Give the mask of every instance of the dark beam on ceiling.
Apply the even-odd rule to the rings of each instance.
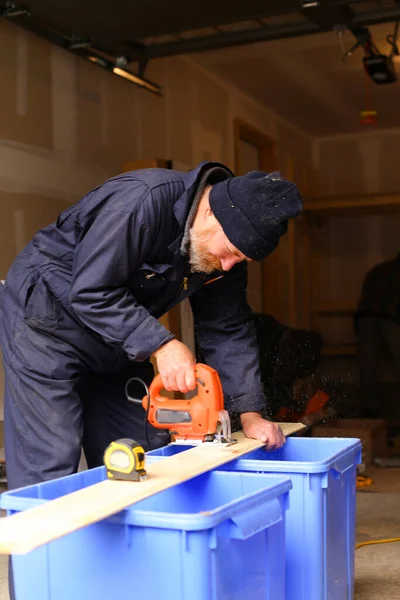
[[[324,30],[333,29],[334,26],[339,25],[347,25],[352,22],[354,15],[354,11],[347,6],[327,6],[323,4],[318,6],[302,9],[301,14],[306,18],[317,25]]]
[[[150,59],[187,54],[256,43],[319,33],[333,30],[333,25],[344,25],[348,28],[371,25],[381,23],[392,22],[400,18],[400,6],[354,14],[349,21],[347,9],[342,15],[346,22],[336,22],[332,24],[331,19],[324,23],[318,23],[310,21],[295,23],[290,25],[261,28],[191,39],[187,39],[177,42],[149,45],[146,49],[146,55]],[[336,16],[340,16],[339,11]]]
[[[174,42],[145,46],[133,40],[126,42],[120,43],[121,52],[126,58],[129,64],[135,62],[142,66],[140,72],[143,76],[143,67],[151,59],[200,52],[281,39],[291,38],[323,32],[331,31],[338,26],[346,27],[352,31],[360,27],[365,27],[375,24],[395,21],[400,19],[400,0],[396,0],[398,5],[366,12],[358,13],[353,12],[350,5],[362,0],[321,0],[321,5],[301,10],[301,2],[299,1],[299,11],[306,20],[279,26],[267,26],[233,32],[221,32],[214,35],[191,39],[185,38],[178,39]],[[47,25],[29,16],[22,15],[13,17],[3,16],[18,25],[55,44],[85,58],[89,52],[105,57],[112,61],[116,59],[117,55],[110,52],[110,48],[100,47],[95,43],[92,49],[77,46],[73,48],[71,44],[74,40],[63,33],[56,31]]]
[[[198,38],[165,44],[151,45],[147,46],[146,52],[149,58],[158,58],[182,54],[198,52],[254,43],[315,33],[319,31],[319,26],[310,22],[301,22],[290,25],[274,27],[269,27],[253,29]]]
[[[366,26],[371,25],[389,22],[393,22],[400,19],[400,1],[396,0],[399,5],[398,7],[393,7],[384,9],[380,9],[363,13],[355,14],[353,20],[353,24],[356,25]]]

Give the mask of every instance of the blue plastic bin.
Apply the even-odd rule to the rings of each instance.
[[[335,438],[289,438],[281,449],[274,451],[257,450],[218,469],[225,471],[242,471],[262,473],[278,473],[290,476],[293,486],[289,496],[289,508],[286,514],[286,600],[353,600],[356,509],[356,467],[361,461],[362,443],[357,439]],[[187,450],[189,446],[171,445],[148,453],[147,463]]]
[[[211,471],[140,502],[112,517],[75,532],[24,555],[13,555],[16,600],[108,600],[120,597],[133,600],[285,600],[285,514],[291,482],[289,478],[278,475],[261,475],[249,473]],[[103,480],[106,476],[102,467],[67,477],[1,494],[0,505],[10,513],[21,511]]]

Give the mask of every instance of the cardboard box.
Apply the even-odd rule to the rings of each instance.
[[[330,437],[357,438],[361,440],[363,447],[363,457],[362,462],[367,467],[373,463],[374,458],[385,455],[387,443],[386,439],[387,433],[386,421],[382,419],[339,419],[327,422],[313,427],[312,432],[312,437]]]

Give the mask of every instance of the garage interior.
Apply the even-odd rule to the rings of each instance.
[[[239,175],[252,170],[279,171],[298,185],[304,198],[304,212],[290,227],[278,250],[262,262],[249,265],[248,301],[258,318],[266,382],[276,420],[304,420],[309,436],[359,437],[365,445],[357,490],[357,543],[400,537],[399,499],[400,489],[400,375],[389,349],[382,347],[377,384],[378,406],[373,418],[366,418],[360,386],[359,343],[355,326],[355,314],[366,274],[375,266],[399,255],[400,207],[400,82],[399,1],[283,0],[236,2],[208,2],[115,0],[113,5],[107,2],[27,0],[21,4],[0,2],[0,72],[1,80],[0,147],[0,279],[5,280],[10,264],[38,229],[53,221],[64,208],[110,177],[135,168],[164,167],[187,171],[206,159],[224,163]],[[355,600],[400,597],[400,543],[387,543],[356,549]],[[195,340],[188,302],[163,317],[163,322],[194,350]],[[0,600],[8,598],[6,560],[1,556]],[[3,450],[3,489],[8,486]],[[0,420],[0,447],[5,444]]]

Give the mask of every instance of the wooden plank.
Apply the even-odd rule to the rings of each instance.
[[[303,211],[308,212],[316,211],[320,212],[327,211],[342,211],[346,212],[354,209],[358,210],[365,209],[371,210],[376,209],[379,211],[386,210],[398,210],[400,206],[400,193],[392,194],[375,194],[359,196],[341,197],[334,197],[316,198],[304,200]]]
[[[291,220],[288,225],[288,280],[289,312],[289,325],[293,328],[297,328],[297,321],[296,282],[297,284],[296,277],[297,273],[296,266],[297,246],[296,241],[296,228],[297,224],[295,221]]]
[[[356,311],[357,301],[352,302],[354,303],[339,304],[341,303],[333,304],[322,304],[311,308],[312,313],[319,315],[332,316],[353,316]]]
[[[315,305],[317,300],[316,300],[319,288],[318,281],[320,273],[316,262],[317,254],[315,251],[315,236],[314,231],[316,227],[316,222],[315,215],[311,214],[307,214],[305,217],[307,224],[308,263],[307,268],[308,273],[309,291],[309,303],[308,307],[309,325],[309,329],[315,329],[316,324],[315,322],[314,315],[311,311],[311,307]]]
[[[288,228],[286,240],[287,254],[287,263],[288,267],[287,272],[287,283],[288,309],[286,315],[286,320],[289,325],[294,328],[297,326],[297,314],[296,291],[296,258],[297,254],[296,241],[296,228],[297,224],[291,219],[288,224]],[[295,167],[293,159],[291,155],[288,155],[286,167],[284,174],[289,181],[293,181],[295,178]]]
[[[309,218],[306,216],[301,216],[298,221],[298,227],[300,239],[299,247],[300,253],[300,263],[296,268],[301,272],[297,274],[297,279],[301,288],[302,301],[301,302],[301,320],[300,327],[307,329],[307,328],[311,328],[311,317],[310,313],[311,299],[311,256],[310,233]]]
[[[322,354],[328,356],[353,356],[357,354],[357,345],[349,343],[350,344],[328,344],[322,347]]]
[[[239,442],[229,447],[198,446],[176,455],[169,457],[146,466],[148,480],[139,483],[107,480],[53,500],[41,505],[5,518],[0,521],[0,554],[24,554],[52,541],[110,516],[142,500],[237,458],[251,451],[263,447],[263,443],[256,440],[247,438],[240,432],[234,436]],[[281,424],[283,432],[287,436],[305,427],[299,423]]]

